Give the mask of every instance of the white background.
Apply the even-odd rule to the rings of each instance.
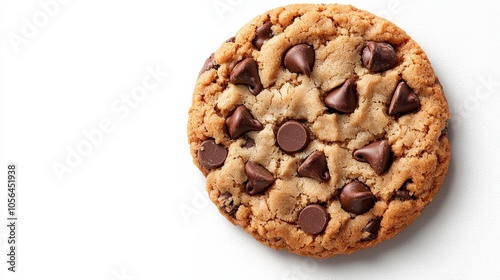
[[[314,260],[267,248],[224,219],[204,194],[204,178],[191,162],[186,135],[187,114],[196,77],[207,56],[254,16],[292,1],[248,1],[234,0],[166,1],[28,0],[2,0],[0,6],[0,157],[1,279],[95,279],[116,280],[197,279],[464,279],[500,279],[500,174],[498,170],[500,125],[500,1],[493,1],[367,1],[342,1],[390,19],[409,33],[426,51],[445,89],[453,115],[449,132],[453,147],[452,161],[446,181],[436,198],[413,224],[394,238],[370,249],[326,260]],[[16,273],[7,272],[6,243],[9,234],[6,225],[6,175],[8,162],[18,163],[18,245]],[[94,144],[89,145],[85,132],[94,135]],[[137,92],[145,80],[150,90]],[[79,149],[85,154],[80,159],[71,152]],[[150,71],[161,72],[155,79],[150,79]],[[136,96],[129,105],[123,100]],[[96,133],[103,121],[104,131]],[[43,3],[56,3],[47,9]],[[59,178],[53,167],[59,166]]]

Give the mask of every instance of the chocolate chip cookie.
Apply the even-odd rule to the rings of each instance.
[[[437,193],[447,173],[450,157],[450,147],[445,128],[450,115],[443,90],[426,55],[418,44],[391,22],[350,6],[336,5],[297,4],[277,8],[258,16],[239,30],[235,37],[228,39],[207,59],[198,76],[189,113],[188,136],[193,161],[206,177],[206,188],[210,198],[223,215],[232,223],[241,227],[259,241],[275,249],[285,249],[293,253],[318,258],[330,257],[370,247],[394,236],[412,222]]]

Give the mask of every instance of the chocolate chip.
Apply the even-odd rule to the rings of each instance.
[[[251,148],[255,146],[255,142],[254,139],[253,139],[249,137],[244,137],[245,141],[242,146],[244,148]]]
[[[329,93],[326,97],[324,101],[326,106],[340,113],[344,113],[348,114],[354,112],[357,106],[357,99],[355,85],[355,78],[350,78],[341,86],[335,89]]]
[[[317,180],[322,182],[326,182],[330,180],[330,177],[327,164],[326,157],[324,153],[320,151],[316,151],[309,155],[306,159],[299,167],[298,170],[299,175],[303,177],[309,177]]]
[[[203,67],[202,68],[199,73],[199,76],[205,72],[211,69],[216,69],[218,68],[218,64],[215,62],[214,53],[212,53],[206,60]]]
[[[292,153],[301,151],[306,148],[310,141],[310,132],[308,128],[304,125],[296,121],[287,121],[280,127],[278,131],[276,136],[278,145],[281,149],[287,153]]]
[[[367,186],[360,182],[355,180],[348,184],[343,187],[340,194],[340,202],[343,209],[348,212],[356,214],[363,214],[369,211],[374,205],[375,201],[375,197]]]
[[[375,239],[377,237],[380,226],[381,220],[378,218],[372,220],[360,231],[363,232],[367,232],[369,233],[368,237],[364,238],[363,241],[367,241]]]
[[[441,131],[440,136],[440,137],[445,136],[447,135],[448,131],[448,124],[446,124],[445,128]]]
[[[268,188],[274,183],[275,179],[272,174],[272,173],[260,165],[249,161],[245,165],[245,171],[248,178],[248,181],[246,185],[246,192],[251,195],[255,195],[260,193],[264,191]]]
[[[292,47],[286,52],[284,58],[283,62],[285,67],[290,71],[294,73],[304,74],[309,76],[311,73],[314,65],[315,59],[315,53],[314,48],[306,44],[300,44]]]
[[[226,147],[215,142],[213,138],[205,141],[200,145],[200,149],[198,151],[198,161],[203,168],[210,169],[214,169],[222,166],[224,163],[228,153]]]
[[[256,29],[256,35],[253,41],[252,42],[255,47],[259,50],[260,50],[265,41],[273,37],[273,34],[271,29],[272,25],[272,23],[270,22],[266,22],[261,26]]]
[[[253,117],[249,111],[244,105],[240,105],[236,109],[231,116],[226,119],[225,123],[227,127],[229,134],[232,139],[236,139],[242,135],[249,131],[258,131],[264,129],[261,123]]]
[[[368,41],[365,46],[362,53],[362,61],[365,67],[371,71],[376,72],[381,72],[393,68],[397,64],[397,60],[396,53],[393,47],[389,44],[384,42],[380,42]]]
[[[386,172],[389,168],[392,162],[392,152],[388,140],[380,140],[367,145],[365,147],[358,149],[353,152],[353,157],[358,161],[364,162],[368,162],[374,171],[379,175],[381,175]]]
[[[253,95],[257,95],[262,90],[263,86],[261,83],[259,75],[258,66],[257,62],[251,58],[247,58],[239,62],[238,62],[231,72],[230,75],[230,82],[237,85],[241,84],[242,85],[247,85],[249,90]]]
[[[404,201],[412,199],[412,197],[409,192],[409,190],[405,189],[400,189],[396,191],[393,196],[392,199],[402,200]]]
[[[229,43],[234,43],[235,41],[235,37],[231,37],[229,38],[224,42]]]
[[[420,101],[418,97],[410,87],[402,80],[397,86],[395,90],[388,110],[388,114],[391,115],[400,114],[404,114],[412,112],[420,107]]]
[[[393,195],[391,199],[393,200],[395,199],[404,201],[412,199],[416,199],[415,196],[412,196],[407,188],[407,184],[412,182],[411,180],[407,180]]]
[[[322,205],[312,204],[307,206],[300,212],[299,217],[299,224],[301,229],[307,233],[312,234],[318,234],[324,231],[329,220],[329,216],[326,210]]]
[[[228,214],[230,215],[234,215],[237,211],[239,206],[234,204],[234,200],[232,195],[228,192],[225,193],[221,194],[220,194],[218,198],[218,200],[220,203],[220,208]]]

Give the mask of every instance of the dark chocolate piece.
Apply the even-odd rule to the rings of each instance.
[[[234,202],[233,197],[229,192],[225,192],[225,193],[219,195],[218,200],[221,204],[220,206],[223,211],[230,215],[234,215],[237,212],[239,205],[235,205]]]
[[[375,239],[377,237],[380,226],[381,220],[378,218],[372,220],[360,231],[364,232],[368,232],[369,233],[368,237],[364,238],[363,241],[367,241]]]
[[[201,143],[198,153],[198,161],[203,168],[210,169],[214,169],[222,166],[224,163],[228,153],[227,149],[224,145],[216,144],[214,139],[209,139]]]
[[[245,165],[245,171],[248,178],[248,181],[245,188],[247,193],[251,195],[255,195],[261,193],[270,187],[274,183],[275,179],[272,174],[272,173],[260,165],[249,161]]]
[[[410,87],[402,80],[397,86],[394,92],[388,111],[388,115],[405,114],[414,111],[420,107],[420,101],[418,97]]]
[[[314,65],[315,59],[315,53],[314,49],[310,45],[304,44],[300,44],[292,47],[286,52],[283,61],[285,67],[289,70],[294,73],[304,74],[308,76],[311,74]]]
[[[308,128],[300,122],[294,121],[287,121],[280,127],[278,131],[276,136],[278,145],[281,149],[287,153],[292,153],[304,150],[310,142],[310,132]]]
[[[397,65],[397,60],[396,53],[393,47],[389,44],[384,42],[380,42],[368,41],[365,46],[362,52],[362,61],[364,66],[371,71],[376,72],[380,72],[385,71],[392,68]]]
[[[253,139],[249,137],[244,137],[245,141],[242,146],[244,148],[251,148],[255,146],[255,142],[254,139]]]
[[[395,199],[404,201],[409,200],[413,200],[417,198],[409,193],[411,192],[407,189],[407,184],[412,182],[412,180],[410,179],[406,180],[403,185],[397,190],[395,192],[391,198],[393,200]]]
[[[206,60],[202,68],[199,73],[199,76],[205,72],[211,69],[216,69],[218,68],[218,64],[215,62],[214,53],[212,53]]]
[[[257,95],[263,89],[263,85],[261,83],[258,69],[258,65],[256,61],[252,58],[246,58],[236,64],[236,65],[233,69],[230,74],[230,82],[237,85],[247,85],[249,90],[253,95]]]
[[[249,131],[258,131],[264,129],[261,123],[253,117],[249,111],[244,105],[240,105],[236,109],[231,116],[226,119],[225,123],[227,127],[229,134],[232,139],[236,139],[242,135]]]
[[[335,89],[329,93],[326,97],[324,101],[327,107],[328,107],[339,113],[344,113],[348,114],[354,112],[357,107],[357,100],[355,84],[355,78],[350,78],[341,86]]]
[[[324,207],[316,204],[312,204],[307,206],[300,212],[299,217],[299,224],[302,230],[307,233],[312,234],[317,234],[322,233],[325,229],[328,223],[329,219],[329,215]]]
[[[309,155],[306,159],[299,167],[298,170],[299,175],[303,177],[309,177],[317,180],[321,182],[326,182],[330,180],[330,175],[328,169],[326,157],[324,153],[320,151],[316,151]]]
[[[368,162],[374,171],[379,175],[381,175],[386,172],[389,168],[392,162],[392,153],[391,149],[387,140],[381,140],[369,144],[362,148],[358,149],[353,152],[353,157],[358,161],[364,162]]]
[[[266,22],[261,26],[256,29],[256,35],[253,41],[252,42],[255,47],[259,50],[260,50],[265,41],[268,40],[273,37],[273,34],[271,29],[272,25],[272,23],[270,22]]]
[[[343,209],[348,212],[359,215],[368,212],[374,205],[375,201],[375,197],[367,186],[360,182],[355,180],[348,184],[343,187],[340,194],[340,202]]]

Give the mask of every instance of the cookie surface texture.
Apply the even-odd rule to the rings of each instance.
[[[370,247],[394,236],[417,218],[428,203],[432,201],[443,182],[448,169],[451,151],[445,128],[450,115],[443,90],[424,51],[402,30],[391,22],[350,6],[336,5],[297,4],[277,8],[255,18],[239,30],[235,37],[227,40],[207,59],[196,81],[188,123],[188,139],[194,163],[206,177],[206,189],[212,202],[231,223],[240,226],[257,240],[273,249],[284,249],[296,254],[318,258],[331,257]]]

